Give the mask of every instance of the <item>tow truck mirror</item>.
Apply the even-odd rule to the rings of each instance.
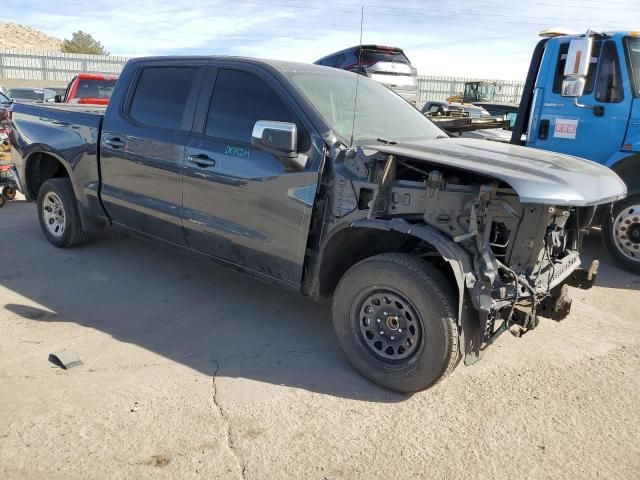
[[[270,152],[278,156],[292,158],[297,156],[297,126],[293,123],[260,120],[255,123],[252,134],[251,144],[256,147]]]
[[[58,94],[54,96],[54,102],[57,103],[62,103],[62,95]]]
[[[571,40],[567,54],[564,72],[564,80],[562,86],[562,96],[567,97],[578,97],[582,96],[585,88],[587,76],[589,72],[593,39],[588,35],[583,38]]]

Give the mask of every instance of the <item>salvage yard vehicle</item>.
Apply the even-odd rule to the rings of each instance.
[[[581,159],[507,144],[451,138],[407,102],[377,82],[338,69],[296,63],[225,57],[171,57],[133,59],[126,64],[107,110],[77,106],[15,104],[12,114],[12,150],[23,194],[35,202],[45,239],[63,249],[86,242],[90,231],[109,225],[184,249],[316,299],[333,297],[332,318],[339,343],[355,368],[370,380],[396,391],[414,392],[428,387],[453,370],[462,355],[468,365],[478,360],[481,348],[503,331],[521,332],[537,326],[537,313],[565,315],[570,306],[567,284],[589,289],[595,279],[597,264],[582,270],[579,257],[582,235],[598,205],[620,200],[626,192],[623,182],[607,168]]]
[[[347,70],[366,76],[383,84],[393,90],[412,104],[416,105],[419,95],[417,69],[413,67],[401,48],[373,45],[362,45],[353,47],[331,54],[316,61],[315,64]]]
[[[107,105],[109,101],[119,76],[110,75],[82,73],[74,77],[68,85],[64,95],[56,95],[55,99],[57,103],[73,103],[95,105]]]
[[[629,271],[640,274],[640,32],[612,32],[600,33],[589,31],[582,35],[569,35],[552,30],[541,32],[544,37],[534,50],[511,142],[515,144],[582,157],[609,167],[625,181],[629,195],[611,208],[599,208],[594,223],[601,225],[603,243],[617,265]]]
[[[15,87],[7,90],[7,96],[12,100],[17,101],[40,102],[53,102],[56,94],[52,90],[34,87]]]

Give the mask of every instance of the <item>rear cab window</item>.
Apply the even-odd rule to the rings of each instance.
[[[605,103],[616,103],[623,100],[623,95],[622,78],[620,70],[620,64],[618,56],[616,44],[612,41],[608,41],[603,45],[598,68],[595,95],[596,100]]]
[[[75,95],[76,98],[91,98],[110,99],[117,80],[115,78],[111,79],[96,79],[80,78]]]
[[[181,129],[183,125],[183,119],[188,99],[198,72],[198,67],[182,66],[151,66],[142,68],[128,111],[128,116],[135,121],[143,125],[175,130]]]

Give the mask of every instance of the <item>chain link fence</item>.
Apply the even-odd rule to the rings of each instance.
[[[451,96],[464,93],[464,82],[483,80],[496,83],[496,101],[519,103],[525,82],[499,80],[487,79],[438,76],[419,76],[418,81],[420,98],[418,99],[422,102],[429,100],[434,101],[442,101]]]
[[[96,73],[119,74],[128,58],[117,56],[85,55],[63,53],[57,52],[43,54],[38,52],[15,50],[0,50],[0,81],[7,79],[13,80],[36,81],[69,82],[74,75],[81,73]]]

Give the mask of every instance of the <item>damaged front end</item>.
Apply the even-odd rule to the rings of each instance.
[[[567,285],[588,289],[593,285],[597,272],[597,261],[584,271],[581,267],[579,254],[583,236],[594,217],[596,205],[625,193],[612,183],[611,191],[597,200],[558,199],[542,194],[537,199],[530,193],[536,182],[541,189],[548,180],[545,171],[512,173],[518,170],[518,165],[511,160],[507,169],[504,165],[484,166],[480,157],[469,158],[466,151],[444,152],[437,147],[407,148],[389,144],[334,152],[332,217],[350,221],[351,226],[394,231],[413,236],[421,241],[413,252],[427,259],[431,257],[443,258],[452,268],[459,290],[459,320],[462,352],[467,365],[478,361],[481,349],[505,330],[519,335],[538,326],[538,314],[558,319],[568,315],[571,303]],[[486,142],[480,141],[485,165],[508,153],[502,151],[487,153]],[[527,188],[527,197],[523,199],[524,184]]]

